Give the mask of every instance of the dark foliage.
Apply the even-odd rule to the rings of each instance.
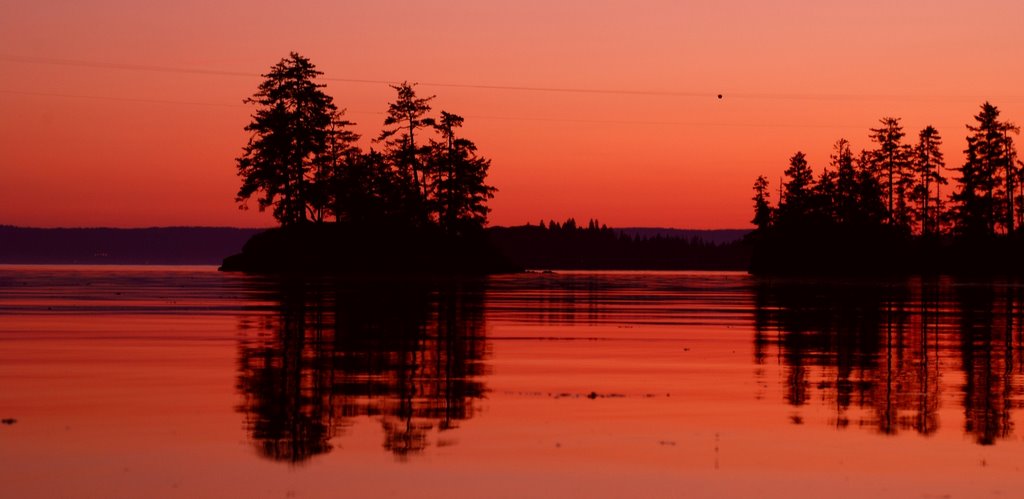
[[[257,271],[288,270],[350,270],[372,265],[387,269],[455,271],[460,261],[468,264],[464,271],[476,272],[489,265],[477,266],[473,258],[469,250],[484,250],[482,229],[487,223],[488,203],[496,190],[485,182],[491,161],[478,155],[475,143],[457,133],[465,119],[442,110],[439,121],[429,116],[432,97],[418,97],[413,84],[394,85],[396,100],[389,105],[382,133],[376,138],[384,150],[363,152],[356,144],[359,139],[317,79],[321,74],[309,60],[294,52],[273,67],[253,97],[245,101],[257,105],[253,120],[245,129],[253,134],[237,162],[242,184],[237,199],[241,204],[256,195],[260,211],[270,207],[284,230],[271,233],[247,246],[244,254],[225,263],[224,269]],[[408,252],[407,248],[416,248],[415,254],[402,255],[403,261],[390,261],[381,256]],[[400,249],[384,247],[381,241],[410,245]],[[296,247],[285,238],[293,237],[303,245]],[[344,262],[336,260],[355,257],[364,259]],[[311,223],[322,227],[302,227]]]
[[[428,116],[432,97],[418,98],[413,84],[394,85],[396,100],[389,104],[383,130],[377,138],[385,150],[363,153],[356,144],[360,136],[348,129],[353,123],[346,120],[316,79],[323,74],[306,58],[293,52],[270,70],[254,96],[245,101],[257,105],[253,120],[245,129],[253,134],[237,162],[242,184],[236,199],[241,203],[256,195],[260,211],[270,207],[282,227],[309,222],[323,223],[330,218],[342,222],[421,226],[436,225],[446,232],[462,234],[479,230],[487,223],[487,203],[496,189],[485,183],[490,161],[477,155],[476,144],[456,132],[465,123],[463,117],[442,110],[440,121]],[[426,134],[433,131],[439,140]]]
[[[978,125],[968,125],[966,159],[949,203],[942,196],[944,159],[939,149],[942,139],[937,130],[929,125],[919,133],[917,145],[912,147],[901,142],[905,134],[897,118],[882,118],[880,127],[870,131],[876,149],[862,152],[856,161],[845,138],[837,142],[830,163],[816,179],[802,152],[792,156],[777,206],[770,207],[768,181],[761,175],[754,184],[754,221],[758,228],[748,237],[753,249],[751,270],[756,273],[853,274],[934,273],[1020,273],[1024,268],[1024,242],[1018,231],[1024,197],[1020,187],[1022,172],[1010,135],[1019,131],[1015,125],[998,120],[999,110],[986,102],[975,119]]]
[[[256,194],[260,211],[272,206],[275,218],[284,226],[305,222],[310,212],[322,211],[324,202],[315,192],[317,182],[323,179],[324,156],[328,149],[329,130],[336,124],[337,109],[332,98],[323,92],[324,85],[314,82],[315,78],[322,75],[309,60],[294,52],[278,63],[266,74],[256,93],[245,101],[257,107],[251,123],[244,128],[253,134],[237,162],[238,172],[243,181],[237,196],[237,201],[244,202]]]

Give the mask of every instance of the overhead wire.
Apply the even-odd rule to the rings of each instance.
[[[0,54],[0,62],[50,65],[102,69],[258,78],[264,76],[257,73],[238,71],[141,64],[136,64]],[[722,98],[723,94],[707,92],[561,87],[438,82],[416,82],[426,86],[488,90],[640,96],[680,97],[689,98]],[[609,120],[542,117],[486,116],[465,116],[474,119],[520,121],[631,125],[794,128],[860,128],[861,125],[807,123],[786,124],[782,123],[734,123],[642,120]],[[888,95],[752,93],[731,93],[724,96],[731,99],[843,100],[898,100],[929,101],[976,100],[966,96],[908,96]],[[41,96],[144,103],[222,107],[237,107],[245,104],[236,104],[109,96],[102,96],[0,89],[0,93]],[[399,84],[398,80],[348,78],[321,76],[324,81],[364,84]],[[365,111],[349,111],[353,114],[384,114],[379,112]],[[1016,96],[1009,96],[1011,100],[1024,100]]]
[[[806,123],[789,124],[785,123],[740,123],[689,121],[629,120],[610,120],[567,118],[503,116],[489,115],[470,115],[465,118],[484,120],[548,122],[553,123],[568,123],[606,125],[628,125],[700,127],[783,128],[833,128],[837,129],[854,128],[862,128],[862,125],[845,125]],[[28,91],[0,89],[0,94],[22,95],[29,96],[115,101],[120,102],[213,107],[242,108],[248,105],[241,103],[236,104],[177,100],[107,96],[65,93]],[[346,114],[369,115],[383,116],[385,113],[381,111],[345,110]]]
[[[20,56],[0,53],[0,61],[20,63],[121,70],[228,76],[247,77],[262,77],[260,73],[153,65],[103,62],[55,58]],[[417,84],[427,86],[492,90],[604,94],[664,96],[687,97],[714,97],[717,93],[707,92],[697,92],[615,89],[553,87],[515,85],[500,85],[463,83],[418,81]],[[321,80],[338,82],[372,84],[399,84],[402,80],[345,78],[322,76]]]
[[[713,98],[723,95],[719,92],[703,91],[684,91],[649,89],[629,89],[512,85],[423,81],[415,81],[420,85],[438,87],[511,91],[622,95],[673,97]],[[51,65],[103,69],[244,77],[256,78],[264,76],[259,73],[240,71],[143,64],[108,62],[71,59],[0,54],[0,61],[17,63]],[[730,92],[723,96],[729,98],[775,100],[849,100],[853,101],[880,100],[934,101],[966,100],[975,101],[977,96],[957,95],[886,94],[816,93]],[[324,75],[320,78],[325,81],[366,84],[400,84],[401,80],[333,77]],[[1001,97],[1012,100],[1024,100],[1024,96],[1009,95]]]

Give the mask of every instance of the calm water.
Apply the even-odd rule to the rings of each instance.
[[[438,282],[307,282],[225,275],[208,268],[0,267],[0,418],[10,418],[0,428],[0,493],[6,497],[122,497],[613,496],[778,496],[1015,497],[1024,487],[1024,287],[1017,283],[914,279],[894,282],[815,282],[759,280],[737,273],[556,273]]]

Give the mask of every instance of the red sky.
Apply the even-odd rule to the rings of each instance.
[[[943,133],[948,165],[961,163],[965,125],[987,98],[1013,122],[1024,123],[1024,65],[1019,64],[1024,3],[1017,1],[775,1],[514,1],[416,1],[176,2],[15,0],[0,6],[0,224],[51,226],[271,225],[269,214],[238,210],[233,199],[239,184],[234,161],[246,139],[250,109],[240,103],[255,90],[260,74],[293,49],[312,59],[328,78],[421,82],[420,93],[438,95],[434,106],[466,117],[465,132],[493,162],[490,181],[500,190],[492,203],[491,224],[508,225],[553,218],[598,219],[613,226],[749,227],[751,183],[759,173],[768,174],[774,185],[794,150],[804,150],[817,171],[827,160],[832,142],[846,136],[857,149],[869,147],[868,130],[884,115],[902,117],[911,137],[929,123]],[[327,90],[357,123],[366,147],[379,129],[392,90],[384,84],[327,81]],[[615,93],[512,90],[439,86],[426,83],[635,91]]]

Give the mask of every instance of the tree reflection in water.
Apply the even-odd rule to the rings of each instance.
[[[483,311],[483,282],[462,280],[439,283],[386,283],[283,280],[258,282],[259,291],[276,309],[274,313],[243,323],[244,333],[239,346],[237,388],[243,398],[239,410],[246,415],[246,428],[260,454],[271,459],[299,463],[331,449],[332,439],[341,435],[356,417],[369,416],[378,420],[385,431],[384,447],[402,459],[427,447],[431,430],[445,431],[457,427],[459,421],[473,417],[474,404],[487,390],[480,381],[485,369],[483,361],[488,354]]]
[[[774,346],[786,374],[785,400],[797,410],[816,396],[835,410],[832,422],[838,427],[853,425],[873,428],[888,435],[907,430],[927,435],[939,430],[938,411],[942,400],[961,400],[965,418],[964,431],[984,446],[1012,434],[1011,411],[1022,407],[1024,363],[1024,331],[1024,287],[1006,282],[963,283],[948,279],[917,278],[887,284],[816,281],[760,280],[755,286],[755,364],[765,364]],[[958,378],[963,373],[962,396],[951,392],[944,377]],[[851,407],[863,408],[862,415],[851,420]],[[793,421],[803,421],[797,413]]]

